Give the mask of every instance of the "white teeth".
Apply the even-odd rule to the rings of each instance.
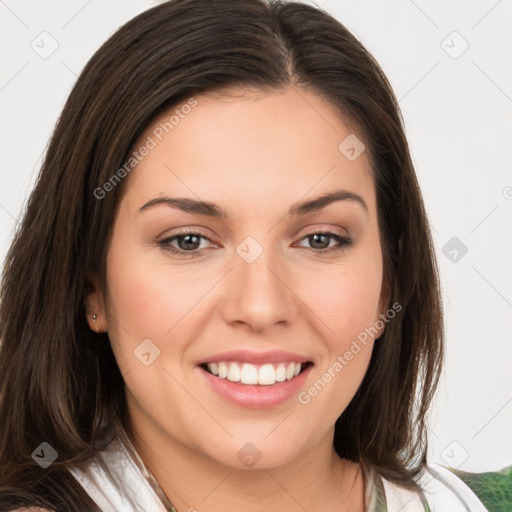
[[[213,375],[217,376],[219,375],[218,364],[216,363],[210,363],[209,365],[209,369]]]
[[[258,377],[258,384],[263,385],[271,385],[276,382],[275,375],[275,370],[272,364],[265,364],[260,367]]]
[[[223,362],[219,362],[221,363],[218,363],[218,370],[219,372],[218,377],[223,379],[227,377],[228,369],[227,364]]]
[[[286,380],[286,369],[284,364],[280,363],[277,367],[275,373],[275,380],[278,382],[282,382]]]
[[[249,385],[270,385],[292,379],[300,374],[302,365],[294,362],[273,364],[269,363],[259,366],[248,363],[228,362],[219,362],[217,363],[207,363],[207,367],[210,373],[222,379],[226,379],[233,382],[238,382]]]
[[[258,384],[258,370],[256,366],[248,363],[244,363],[241,370],[241,379],[240,379],[243,384]]]
[[[229,364],[229,368],[227,376],[227,379],[234,382],[237,382],[241,380],[241,375],[240,368],[237,363],[233,362]]]

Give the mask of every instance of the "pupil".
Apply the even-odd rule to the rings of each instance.
[[[185,235],[179,238],[178,241],[179,248],[184,250],[191,249],[197,249],[199,245],[199,237],[192,235],[188,234],[190,235]]]
[[[310,237],[310,242],[310,243],[313,248],[319,248],[319,249],[326,248],[328,247],[329,243],[328,244],[329,235],[323,234],[315,234]],[[326,239],[327,240],[327,244],[325,244]],[[321,247],[318,247],[318,242],[320,246]],[[323,238],[323,242],[322,244],[322,240]],[[313,241],[311,241],[312,238]]]

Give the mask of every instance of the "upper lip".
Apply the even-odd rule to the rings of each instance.
[[[311,359],[302,355],[288,351],[278,350],[260,352],[244,350],[234,350],[213,355],[202,360],[197,363],[199,365],[207,363],[213,363],[235,361],[257,364],[287,362],[305,363],[311,361]]]

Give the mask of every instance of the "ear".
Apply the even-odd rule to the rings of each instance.
[[[89,275],[86,282],[84,303],[85,307],[87,321],[90,329],[97,333],[106,332],[108,327],[106,317],[104,296],[98,285],[98,280],[96,275]],[[98,315],[95,318],[94,315]]]

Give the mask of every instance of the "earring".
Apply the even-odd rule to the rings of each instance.
[[[98,334],[100,333],[97,326],[96,321],[98,317],[98,315],[97,314],[93,314],[92,318],[97,332]]]

